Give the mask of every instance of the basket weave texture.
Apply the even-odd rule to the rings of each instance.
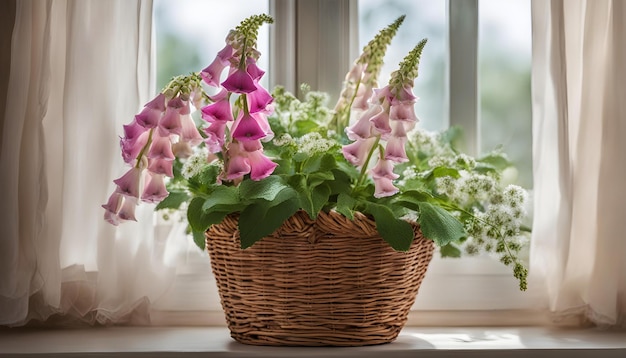
[[[226,319],[232,337],[238,342],[256,345],[299,346],[357,346],[387,343],[395,340],[404,325],[433,254],[434,246],[431,240],[424,239],[418,226],[413,223],[415,238],[409,252],[395,252],[378,234],[373,221],[360,214],[352,221],[335,212],[321,213],[316,220],[311,220],[305,212],[298,212],[284,223],[274,234],[261,240],[243,251],[240,246],[237,216],[227,216],[222,223],[212,226],[206,233],[207,247]]]

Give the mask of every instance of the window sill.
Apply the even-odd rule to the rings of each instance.
[[[240,344],[232,340],[224,327],[111,327],[87,329],[0,329],[0,357],[25,357],[29,356],[44,357],[80,356],[101,357],[253,357],[340,357],[378,357],[383,354],[387,357],[414,357],[418,352],[420,357],[502,357],[524,357],[532,353],[535,358],[546,357],[585,357],[592,356],[598,358],[626,356],[626,332],[601,331],[592,329],[570,330],[536,327],[408,327],[403,330],[397,340],[390,344],[375,346],[346,348],[276,347],[259,347]]]

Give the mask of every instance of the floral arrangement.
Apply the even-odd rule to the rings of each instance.
[[[256,49],[257,32],[262,24],[274,22],[270,16],[258,15],[247,18],[226,36],[226,44],[211,64],[200,72],[174,78],[125,128],[120,143],[123,159],[131,168],[115,182],[116,188],[105,205],[105,219],[115,225],[127,220],[135,220],[134,211],[139,202],[157,203],[156,209],[186,209],[189,226],[197,244],[204,248],[204,232],[212,225],[220,223],[227,215],[238,213],[241,245],[244,249],[272,233],[288,218],[301,209],[313,219],[322,211],[334,210],[352,219],[357,211],[374,219],[379,233],[395,250],[408,251],[413,239],[411,220],[419,223],[424,235],[438,245],[443,256],[491,252],[512,269],[522,291],[526,289],[527,271],[519,258],[527,230],[522,224],[527,193],[521,187],[501,184],[501,172],[512,165],[503,153],[495,151],[479,158],[473,158],[456,150],[453,143],[459,132],[453,129],[440,133],[430,133],[416,127],[414,81],[418,75],[418,64],[427,40],[420,41],[406,56],[385,86],[379,87],[378,79],[386,49],[403,21],[404,15],[378,33],[367,45],[345,78],[343,91],[333,110],[327,106],[328,95],[303,88],[305,95],[302,101],[278,85],[271,94],[259,83],[265,72],[256,65],[261,52]],[[202,114],[199,126],[192,118],[191,104]],[[228,68],[225,80],[221,74]]]

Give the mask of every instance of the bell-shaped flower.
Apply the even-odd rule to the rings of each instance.
[[[249,73],[245,69],[237,68],[234,72],[233,71],[223,83],[222,81],[222,86],[231,92],[238,93],[251,93],[257,90],[253,80]]]
[[[158,174],[150,173],[150,178],[148,179],[142,194],[141,199],[142,201],[150,203],[156,203],[160,202],[168,196],[169,194],[165,186],[164,175]]]
[[[357,109],[363,110],[367,110],[369,106],[370,99],[373,93],[373,88],[369,85],[363,83],[359,87],[357,91],[357,95],[356,95],[352,104],[352,108]]]
[[[378,162],[376,164],[370,171],[371,174],[374,179],[381,178],[385,178],[393,180],[398,178],[400,176],[392,171],[394,167],[393,162],[392,162],[383,158],[379,158]]]
[[[251,169],[247,155],[248,153],[243,150],[240,143],[236,142],[230,142],[229,148],[227,152],[227,156],[228,160],[226,164],[226,180],[233,180],[238,179],[249,173]]]
[[[383,109],[381,112],[371,118],[370,121],[372,124],[372,130],[373,132],[381,135],[383,139],[386,139],[392,130],[390,124],[389,117],[389,113],[387,110]]]
[[[189,143],[191,146],[195,146],[201,143],[203,139],[198,130],[192,117],[188,114],[181,116],[181,124],[182,128],[180,137],[180,141]]]
[[[117,185],[116,192],[130,197],[139,198],[140,188],[143,174],[143,170],[134,166],[121,177],[112,181]]]
[[[210,124],[204,131],[207,136],[205,143],[210,153],[217,153],[221,151],[223,146],[225,142],[225,134],[226,122],[217,121]]]
[[[120,221],[116,213],[113,213],[107,210],[104,214],[104,220],[111,224],[115,226],[118,226],[120,223]]]
[[[234,120],[231,105],[227,97],[223,99],[206,106],[201,109],[202,118],[208,122],[221,121],[225,122]]]
[[[251,168],[250,173],[250,178],[256,181],[261,180],[267,177],[272,174],[277,165],[267,157],[263,154],[262,150],[258,150],[253,152],[248,153],[248,162]]]
[[[182,131],[181,114],[181,109],[185,108],[186,104],[181,98],[177,96],[169,101],[165,113],[161,118],[158,125],[160,131],[162,136],[175,134],[180,135]]]
[[[358,120],[351,126],[346,128],[346,132],[347,136],[350,140],[365,139],[371,137],[372,135],[371,131],[372,125],[370,121],[371,118],[379,114],[383,111],[382,106],[376,105],[372,105],[368,110],[364,112]]]
[[[256,113],[265,109],[267,105],[268,105],[274,100],[270,93],[257,82],[255,80],[255,85],[257,90],[246,95],[248,103],[249,113]]]
[[[361,81],[365,67],[365,65],[361,63],[355,63],[353,66],[346,75],[345,78],[345,82],[349,83],[353,83],[355,84]]]
[[[180,141],[177,142],[173,144],[172,145],[172,151],[176,158],[186,158],[190,157],[193,153],[193,150],[191,146],[188,142]]]
[[[246,60],[247,66],[247,72],[249,73],[253,80],[258,81],[261,79],[265,72],[258,67],[254,58],[250,57],[249,56]]]
[[[407,122],[399,120],[390,120],[390,124],[392,129],[391,134],[391,136],[398,138],[406,138],[407,136],[407,128],[405,127],[410,126],[415,124],[412,122]]]
[[[240,115],[236,122],[233,124],[234,129],[232,133],[233,138],[239,141],[244,141],[255,140],[263,138],[266,134],[264,131],[255,115],[241,111]]]
[[[149,131],[144,131],[136,137],[132,138],[126,137],[120,139],[120,143],[121,153],[125,163],[133,163],[143,148],[147,143],[149,136]],[[127,126],[124,126],[126,131]]]
[[[136,122],[140,125],[145,128],[154,128],[157,126],[160,119],[166,108],[166,97],[163,93],[159,93],[156,97],[145,105],[143,110],[138,114],[135,117]]]
[[[412,86],[407,84],[400,88],[396,88],[392,90],[393,96],[390,98],[392,105],[401,104],[412,104],[416,102],[416,97],[413,93]]]
[[[417,122],[417,116],[416,116],[413,103],[406,104],[399,104],[391,105],[390,110],[389,116],[391,120],[400,120],[410,122]]]
[[[257,120],[257,122],[265,134],[266,135],[260,141],[267,142],[274,138],[274,134],[268,120],[267,115],[273,113],[273,105],[271,104],[267,106],[265,111],[258,112],[253,115]]]
[[[192,91],[191,96],[191,102],[196,110],[200,110],[203,106],[204,102],[203,91],[199,88],[197,88]]]
[[[376,141],[376,137],[372,137],[367,139],[358,139],[354,142],[350,144],[346,145],[342,147],[342,152],[345,158],[352,164],[356,166],[362,166],[364,163],[369,152],[373,146]]]
[[[391,179],[384,177],[374,178],[375,190],[374,197],[379,198],[391,196],[399,192],[399,189],[393,185],[393,183]]]
[[[110,196],[108,200],[107,204],[102,205],[103,208],[109,212],[115,214],[117,214],[120,210],[121,209],[124,197],[120,192],[114,191]]]
[[[172,149],[172,145],[169,137],[163,137],[157,134],[153,135],[152,142],[147,156],[150,159],[161,159],[174,160],[175,158]]]
[[[224,48],[221,49],[217,54],[216,58],[220,59],[225,65],[227,65],[233,56],[235,51],[231,44],[227,43]]]
[[[173,160],[162,158],[149,159],[148,171],[155,174],[160,174],[165,175],[169,177],[173,177]]]
[[[135,217],[135,210],[139,199],[133,197],[125,196],[122,206],[120,210],[116,216],[122,221],[137,221]]]
[[[218,55],[208,66],[201,71],[200,75],[207,84],[215,87],[219,86],[221,74],[226,67],[227,67],[229,63],[228,61],[224,61],[220,59]]]
[[[406,137],[398,137],[390,136],[387,142],[385,150],[385,159],[390,160],[397,163],[407,162],[409,160],[406,154],[405,147]]]
[[[244,141],[240,142],[244,151],[248,152],[248,153],[257,151],[263,149],[263,148],[262,144],[260,140],[252,140],[250,141]]]

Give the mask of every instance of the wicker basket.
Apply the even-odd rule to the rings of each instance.
[[[374,222],[361,214],[352,221],[337,213],[321,213],[314,222],[305,212],[298,212],[284,223],[272,236],[264,238],[246,250],[240,250],[236,216],[230,216],[218,225],[213,225],[207,233],[207,246],[226,318],[232,337],[242,343],[257,345],[304,346],[356,346],[388,343],[395,339],[404,325],[432,256],[434,248],[432,241],[423,238],[418,226],[414,225],[415,239],[408,253],[396,252],[377,235]]]

